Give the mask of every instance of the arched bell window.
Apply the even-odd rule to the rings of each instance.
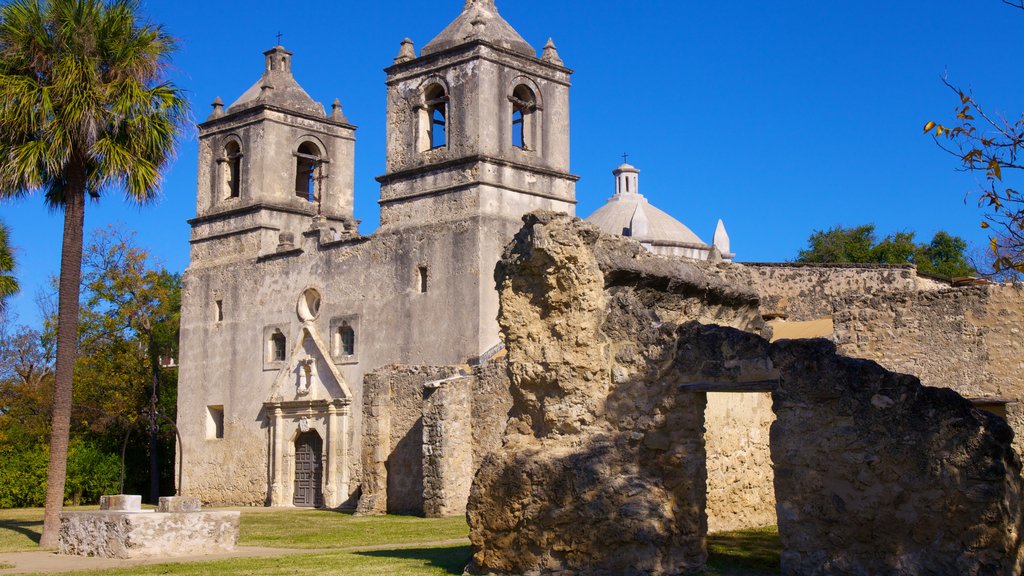
[[[220,161],[222,188],[222,197],[226,199],[240,197],[241,175],[241,165],[242,155],[240,145],[237,141],[231,140],[225,144]]]
[[[435,83],[425,87],[423,94],[423,103],[420,109],[420,132],[418,140],[418,150],[422,151],[446,147],[448,143],[449,124],[448,119],[448,105],[449,99],[444,87],[440,84]]]
[[[296,153],[295,190],[295,195],[309,202],[317,201],[319,180],[322,176],[322,162],[320,149],[313,142],[304,142],[298,148]]]
[[[525,150],[536,149],[536,114],[539,109],[534,91],[528,86],[524,84],[518,84],[509,98],[512,104],[512,146]]]

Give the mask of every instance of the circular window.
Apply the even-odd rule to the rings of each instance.
[[[320,311],[321,299],[320,293],[315,288],[308,288],[302,294],[299,299],[297,309],[299,318],[303,321],[310,321],[316,319]]]

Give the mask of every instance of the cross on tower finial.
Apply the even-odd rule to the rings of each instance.
[[[625,153],[623,155],[623,159],[624,163],[627,163],[629,154]]]
[[[278,32],[276,36],[277,40],[277,45],[280,46],[281,44],[281,39],[283,35],[281,32]]]

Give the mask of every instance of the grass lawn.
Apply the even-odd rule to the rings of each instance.
[[[464,518],[430,519],[396,516],[359,518],[331,511],[247,509],[242,508],[240,545],[311,550],[307,553],[285,556],[231,559],[218,561],[136,566],[121,570],[104,570],[103,575],[203,575],[213,573],[225,576],[249,574],[264,575],[320,575],[343,574],[413,576],[460,575],[470,556],[467,536],[468,530]],[[780,548],[776,528],[764,528],[708,536],[708,576],[766,576],[778,574]],[[0,552],[36,549],[42,524],[42,509],[0,510]],[[461,538],[464,543],[451,543]]]

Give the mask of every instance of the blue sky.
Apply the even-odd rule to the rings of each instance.
[[[980,176],[956,172],[956,160],[940,151],[921,130],[926,120],[949,120],[958,101],[939,80],[946,71],[953,82],[971,90],[991,109],[1015,118],[1024,110],[1024,83],[1015,61],[1024,14],[995,0],[731,1],[727,2],[571,0],[497,0],[500,13],[538,50],[552,36],[566,65],[574,69],[572,96],[572,171],[582,177],[577,188],[578,216],[590,215],[614,190],[611,172],[626,153],[641,172],[641,192],[709,242],[718,218],[724,219],[739,261],[782,261],[794,258],[813,230],[875,222],[881,235],[913,229],[923,241],[945,229],[980,247],[986,242],[974,198],[963,201]],[[356,159],[356,214],[364,234],[376,229],[378,186],[374,180],[384,169],[384,73],[406,35],[420,48],[460,12],[463,0],[308,3],[309,8],[279,1],[145,1],[143,10],[182,42],[172,70],[174,81],[188,92],[196,121],[204,120],[216,95],[229,103],[260,77],[263,55],[282,32],[282,44],[294,53],[295,77],[315,99],[327,104],[339,97],[350,121],[359,126]],[[116,221],[138,232],[137,241],[170,270],[182,271],[188,266],[188,218],[195,215],[196,139],[194,129],[181,141],[158,202],[142,207],[127,205],[114,190],[87,208],[86,232]],[[11,227],[23,290],[10,304],[22,322],[37,323],[35,296],[58,271],[62,216],[47,212],[39,195],[0,205],[0,219]]]

